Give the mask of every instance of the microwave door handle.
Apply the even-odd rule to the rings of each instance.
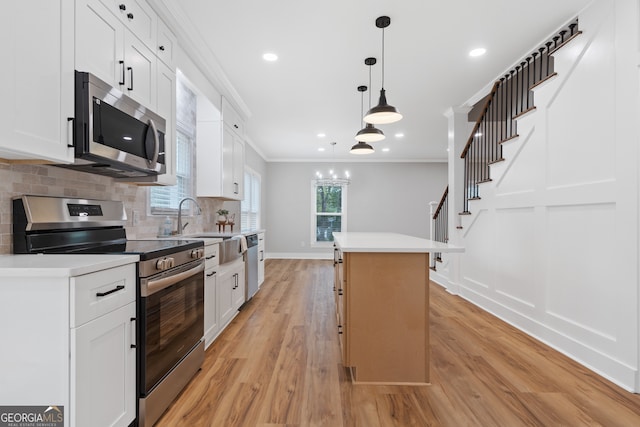
[[[151,161],[153,162],[154,168],[157,163],[158,157],[159,157],[160,145],[160,141],[155,123],[152,119],[149,119],[149,124],[153,133],[155,144],[155,148],[153,157]]]

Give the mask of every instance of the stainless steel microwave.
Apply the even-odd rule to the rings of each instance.
[[[166,171],[164,149],[165,145],[166,123],[162,117],[132,99],[90,73],[75,71],[75,99],[74,136],[75,162],[71,164],[58,166],[119,178],[134,179],[162,174]]]

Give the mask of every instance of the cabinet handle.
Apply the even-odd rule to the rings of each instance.
[[[127,69],[130,73],[130,84],[128,88],[127,89],[131,91],[133,90],[133,72],[132,67],[127,67]]]
[[[137,348],[137,343],[135,339],[136,337],[136,330],[135,325],[136,324],[132,325],[132,331],[133,339],[131,340],[132,344],[131,343],[130,348]],[[130,320],[132,323],[137,321],[135,317],[131,317]]]
[[[233,183],[234,185],[234,194],[239,194],[239,184],[235,182]]]
[[[160,52],[161,51],[165,51],[165,47],[162,45],[160,46],[159,47]]]
[[[207,260],[211,260],[209,259],[215,258],[215,254],[213,255],[211,255],[207,257],[204,258]]]
[[[113,293],[121,290],[125,288],[125,286],[123,285],[122,285],[115,286],[117,287],[106,292],[100,292],[96,293],[97,298],[98,297],[102,297]]]
[[[128,12],[127,17],[129,20],[133,20],[134,16],[132,13],[129,13]]]
[[[261,256],[260,261],[264,261],[264,251],[261,250],[260,252]]]
[[[125,83],[125,67],[124,62],[125,61],[121,60],[119,62],[122,67],[122,77],[120,82],[119,80],[119,85],[124,85]]]
[[[216,271],[214,271],[205,275],[207,276],[205,277],[211,277],[216,274]]]
[[[75,146],[73,136],[73,129],[74,117],[68,117],[67,120],[67,147],[71,148]],[[69,128],[70,123],[71,124],[71,128]]]
[[[236,124],[234,124],[233,127],[237,129],[240,127]]]
[[[123,11],[127,10],[126,9],[126,5],[124,4],[119,4],[119,9]]]

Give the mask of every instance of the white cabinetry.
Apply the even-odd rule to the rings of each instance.
[[[154,51],[142,41],[149,39],[149,33],[155,37],[156,24],[157,20],[153,12],[139,13],[127,12],[133,17],[122,19],[116,11],[120,11],[115,3],[108,0],[77,0],[76,5],[76,32],[75,36],[76,56],[76,70],[90,72],[142,104],[155,110],[156,106],[155,88],[156,82],[156,59]],[[138,6],[143,3],[130,2]],[[135,34],[133,30],[143,31]],[[130,21],[129,25],[125,25],[125,21]],[[133,24],[140,21],[141,25]]]
[[[197,197],[214,197],[232,200],[242,200],[244,187],[244,125],[237,114],[223,97],[222,100],[222,121],[205,117],[198,120],[197,129]]]
[[[67,146],[72,143],[72,123],[67,120],[74,116],[74,44],[74,16],[73,3],[65,0],[25,1],[4,2],[0,30],[0,37],[3,41],[3,63],[0,69],[0,79],[3,83],[2,102],[0,106],[0,161],[30,160],[69,163],[73,161],[73,149]]]
[[[236,316],[238,307],[244,302],[244,274],[244,261],[241,257],[236,260],[219,266],[219,270],[217,284],[217,292],[219,319],[221,330]]]
[[[3,338],[13,349],[0,353],[0,401],[7,405],[58,405],[64,407],[65,426],[128,426],[136,418],[136,286],[135,257],[119,257],[117,263],[95,268],[87,263],[80,268],[81,273],[64,266],[70,256],[17,255],[11,259],[23,259],[21,268],[0,268],[3,279],[0,284],[0,324],[13,326],[3,329]],[[51,267],[44,270],[37,267],[42,263],[48,263]],[[15,262],[4,257],[1,264]],[[82,255],[94,259],[100,256]]]
[[[218,250],[218,244],[205,245],[205,274],[204,297],[205,302],[204,313],[204,330],[205,348],[208,348],[220,331],[219,313],[217,305],[218,298],[217,295],[217,281],[218,277],[217,270],[219,265]]]
[[[257,274],[258,280],[258,286],[261,286],[264,281],[265,269],[265,233],[258,233],[258,276]]]

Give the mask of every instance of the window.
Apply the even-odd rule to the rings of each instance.
[[[157,215],[173,214],[177,213],[179,201],[187,197],[193,197],[194,191],[194,158],[196,134],[196,120],[197,96],[187,85],[178,72],[176,87],[176,151],[176,169],[177,181],[175,186],[153,187],[150,191],[150,213]],[[190,208],[192,204],[188,204]]]
[[[260,212],[261,190],[261,176],[247,167],[244,173],[244,197],[241,203],[241,231],[252,231],[260,228]]]
[[[312,184],[312,228],[311,243],[321,246],[329,245],[333,240],[332,232],[346,231],[346,204],[347,186],[319,185],[314,182]]]

